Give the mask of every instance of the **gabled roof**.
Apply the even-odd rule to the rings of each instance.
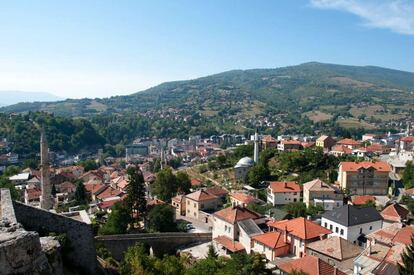
[[[237,223],[240,229],[242,229],[246,234],[250,236],[264,233],[262,231],[255,222],[251,219],[246,219],[248,220],[244,220],[237,222]]]
[[[347,227],[377,221],[382,220],[382,218],[378,211],[373,207],[367,207],[359,208],[352,205],[345,205],[334,209],[330,211],[325,212],[322,217],[340,224]]]
[[[234,241],[229,238],[225,236],[219,236],[213,239],[215,241],[223,246],[228,250],[234,253],[237,252],[245,250],[245,249],[242,244],[237,241]]]
[[[367,169],[372,168],[378,171],[379,172],[388,172],[392,171],[390,165],[386,162],[379,161],[375,162],[365,161],[362,162],[342,162],[341,161],[340,166],[342,166],[342,171],[353,172],[355,172],[362,168]]]
[[[350,148],[344,145],[338,144],[334,146],[333,145],[331,152],[341,152],[345,154],[352,154],[353,150]]]
[[[215,187],[212,187],[205,189],[205,191],[211,194],[219,197],[222,196],[226,196],[229,192],[223,188],[222,188],[218,186],[213,186]]]
[[[275,182],[270,182],[269,187],[271,189],[272,193],[276,193],[293,192],[301,192],[302,188],[302,186],[298,184],[299,183],[293,181],[289,182],[283,181],[284,182],[278,181],[273,181]]]
[[[378,230],[367,235],[367,239],[374,239],[378,242],[384,243],[389,245],[398,243],[402,244],[407,245],[411,244],[411,237],[414,233],[414,226],[404,226],[399,223],[395,223],[391,225]]]
[[[353,205],[363,205],[371,201],[375,202],[376,200],[377,199],[373,196],[369,195],[355,195],[351,197],[351,201]]]
[[[252,196],[251,195],[240,192],[234,192],[230,193],[229,192],[229,196],[236,200],[241,202],[245,204],[249,204],[254,202],[258,200]]]
[[[316,141],[324,141],[329,138],[331,139],[333,138],[327,135],[323,135],[319,137]]]
[[[213,214],[214,216],[232,224],[234,224],[240,221],[251,219],[255,220],[260,218],[263,217],[259,214],[255,212],[244,207],[238,206],[234,207],[229,207],[218,211]]]
[[[406,208],[402,207],[401,205],[397,203],[393,203],[385,208],[385,209],[381,211],[381,215],[384,219],[385,220],[397,222],[400,222],[406,218],[409,212]]]
[[[329,238],[309,243],[306,247],[309,249],[336,259],[340,261],[343,261],[348,259],[353,258],[360,254],[363,250],[362,248],[354,244],[347,240],[337,236],[334,236]]]
[[[318,178],[316,179],[311,181],[303,184],[303,188],[310,191],[315,191],[322,192],[320,191],[331,192],[336,192],[337,190],[333,187],[323,181]]]
[[[289,244],[284,241],[283,234],[279,232],[275,231],[270,231],[272,232],[269,232],[254,236],[252,239],[272,249],[280,248],[285,246],[289,246]]]
[[[270,222],[269,221],[268,226],[275,228],[281,231],[287,230],[289,234],[293,235],[301,239],[306,240],[311,239],[332,233],[331,231],[313,222],[302,217],[299,217],[294,219]]]
[[[284,262],[278,265],[279,269],[287,273],[292,273],[294,270],[306,272],[309,275],[334,275],[332,274],[340,275],[344,275],[346,274],[339,270],[318,258],[318,257],[307,255],[301,258],[289,261]]]
[[[361,144],[361,142],[348,138],[340,140],[336,143],[338,144],[345,145],[357,146]]]
[[[113,188],[109,186],[107,186],[107,188],[99,194],[97,196],[98,199],[103,200],[113,197],[117,197],[117,196],[121,197],[124,193],[121,191]]]
[[[217,197],[209,193],[204,190],[199,190],[197,191],[186,195],[186,198],[189,199],[200,202],[203,201],[213,200],[218,199]]]

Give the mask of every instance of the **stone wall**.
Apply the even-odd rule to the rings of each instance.
[[[129,247],[134,245],[137,243],[144,243],[152,248],[154,255],[158,256],[162,256],[165,254],[174,254],[178,248],[196,243],[208,242],[212,240],[212,233],[146,233],[144,234],[132,234],[118,235],[96,236],[96,242],[105,246],[111,253],[114,259],[118,260],[122,260],[124,252],[126,252]]]
[[[65,233],[69,241],[70,247],[67,257],[71,265],[76,266],[78,271],[80,271],[85,274],[96,274],[96,254],[94,242],[94,238],[91,226],[85,223],[57,214],[49,212],[39,208],[35,208],[18,202],[14,202],[14,210],[16,215],[17,221],[23,225],[25,229],[39,232],[40,235],[47,235],[51,232],[61,233]]]

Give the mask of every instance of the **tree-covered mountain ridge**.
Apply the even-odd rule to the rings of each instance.
[[[15,112],[44,111],[53,113],[57,115],[86,117],[98,114],[109,114],[131,112],[144,113],[148,111],[161,110],[171,108],[191,114],[198,113],[205,116],[212,116],[236,113],[240,116],[250,117],[268,112],[277,113],[290,112],[294,109],[304,112],[319,110],[324,113],[330,114],[332,110],[320,110],[321,107],[331,107],[335,109],[354,104],[383,105],[387,106],[412,104],[414,100],[414,73],[372,66],[353,66],[329,64],[311,62],[300,65],[270,69],[234,70],[191,80],[167,82],[143,91],[126,96],[120,96],[98,99],[71,99],[55,102],[21,103],[1,108],[1,112]]]

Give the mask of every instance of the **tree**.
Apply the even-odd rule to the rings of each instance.
[[[166,167],[159,172],[153,185],[153,193],[160,199],[167,202],[171,200],[172,197],[176,194],[177,190],[177,185],[176,178],[172,172],[171,168],[167,167]]]
[[[145,183],[141,170],[135,166],[130,166],[127,171],[128,177],[128,184],[126,190],[128,195],[126,201],[131,211],[131,215],[137,213],[139,217],[145,217],[147,206],[146,196]]]
[[[307,213],[307,209],[305,204],[302,202],[295,202],[287,204],[284,207],[285,211],[294,217],[305,217]]]
[[[185,269],[185,268],[180,257],[174,256],[164,256],[161,260],[157,259],[155,262],[155,266],[156,273],[160,274],[177,275],[181,275]]]
[[[207,258],[211,258],[216,259],[218,258],[218,254],[215,249],[213,245],[214,244],[210,244],[208,248]]]
[[[175,210],[171,206],[166,204],[156,205],[149,211],[148,216],[147,226],[150,232],[173,232],[178,231],[174,219],[175,214],[174,212]]]
[[[53,182],[52,186],[51,191],[52,196],[55,197],[56,197],[57,192],[55,184]]]
[[[372,207],[376,207],[376,204],[374,200],[369,200],[367,201],[359,207],[363,208]]]
[[[84,184],[83,183],[81,180],[77,180],[79,181],[76,181],[76,186],[75,195],[75,200],[78,204],[82,205],[87,203],[87,196]]]
[[[85,172],[92,170],[94,170],[98,168],[98,165],[96,161],[94,160],[86,160],[81,162],[80,163],[80,164],[84,169]]]
[[[247,180],[250,185],[253,185],[258,184],[262,181],[266,180],[269,176],[269,172],[267,168],[264,166],[259,164],[250,168],[250,169],[247,176]]]
[[[100,234],[105,235],[124,234],[127,232],[128,226],[132,221],[129,208],[126,204],[122,202],[117,202],[112,208],[112,210],[108,217],[108,219],[106,223],[101,229],[99,232]]]
[[[411,244],[407,246],[401,256],[402,258],[402,264],[398,263],[398,266],[399,274],[403,275],[407,275],[414,274],[414,239],[412,236],[411,240]]]
[[[124,257],[120,265],[120,272],[122,275],[137,274],[155,274],[154,266],[155,262],[154,258],[149,256],[143,244],[136,244],[136,245],[129,247],[127,251],[125,252]]]
[[[405,188],[410,188],[414,186],[414,169],[413,162],[411,161],[407,161],[406,164],[406,166],[404,170],[402,178],[403,182]]]
[[[178,173],[177,171],[176,178],[177,186],[178,190],[176,190],[180,193],[182,193],[186,194],[190,192],[191,185],[191,181],[187,173],[183,172],[184,171],[179,171]]]

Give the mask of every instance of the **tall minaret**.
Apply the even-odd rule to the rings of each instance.
[[[50,174],[50,168],[48,158],[48,145],[46,137],[44,128],[40,127],[40,144],[41,166],[41,192],[40,205],[42,209],[50,210],[53,206],[53,202],[51,192],[50,177],[49,172]]]
[[[259,142],[258,133],[256,129],[254,137],[254,161],[257,165],[259,158]]]

